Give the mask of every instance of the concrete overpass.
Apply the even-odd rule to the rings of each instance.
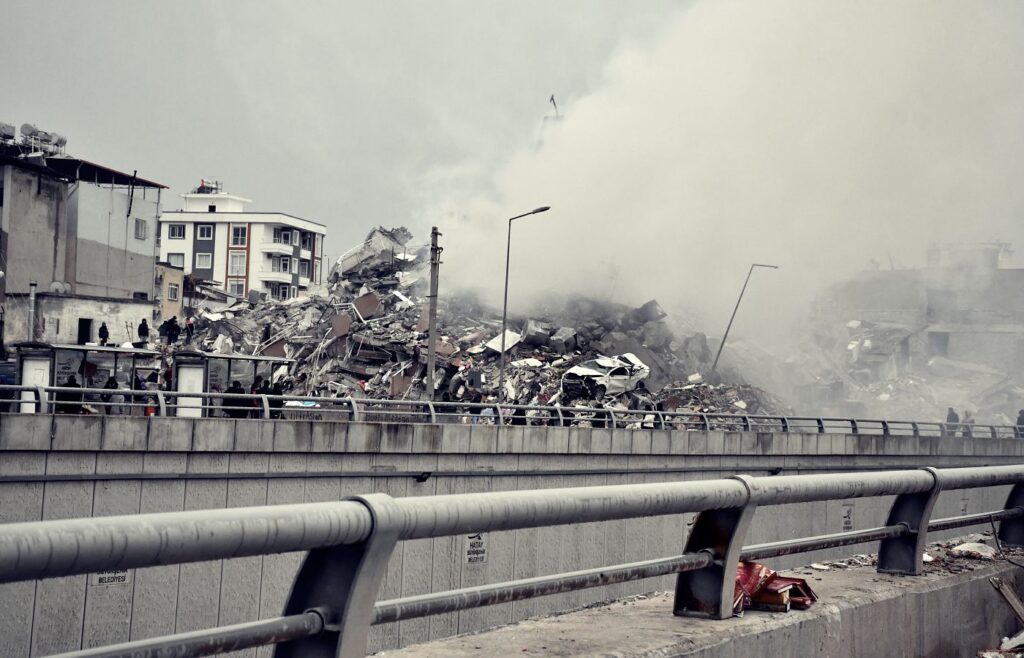
[[[479,492],[508,492],[579,486],[690,484],[740,473],[789,475],[1021,463],[1024,442],[1006,438],[959,438],[921,433],[777,432],[408,423],[15,414],[0,416],[0,521],[11,523],[333,501],[377,491],[398,499]],[[12,654],[37,656],[280,616],[303,555],[270,553],[145,568],[119,568],[104,576],[78,575],[0,585],[0,632]],[[484,530],[400,541],[382,573],[377,600],[388,600],[684,554],[698,508],[577,524]],[[640,593],[675,588],[675,575],[659,576],[373,626],[368,635],[368,650],[391,649]],[[754,515],[745,534],[746,545],[882,527],[894,496],[842,497],[767,506]],[[934,519],[1003,509],[1012,479],[997,486],[943,491],[935,502]],[[772,557],[772,566],[787,567],[846,553],[851,549],[837,546],[808,553]]]

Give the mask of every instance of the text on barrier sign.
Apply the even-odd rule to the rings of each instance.
[[[89,584],[92,586],[106,586],[127,585],[132,582],[132,570],[109,570],[91,574]]]
[[[483,564],[487,562],[487,558],[485,538],[483,534],[478,533],[467,537],[466,542],[466,558],[465,560],[467,564]]]

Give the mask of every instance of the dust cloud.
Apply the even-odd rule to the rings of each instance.
[[[819,288],[875,261],[898,267],[922,265],[929,242],[1000,240],[1023,243],[1016,219],[1024,208],[1024,188],[1019,181],[1024,135],[1024,3],[767,1],[758,3],[715,0],[683,5],[652,39],[622,45],[606,65],[602,84],[584,96],[560,99],[561,120],[545,120],[539,142],[524,145],[486,175],[474,161],[434,171],[425,182],[423,225],[437,224],[444,234],[444,287],[476,287],[497,306],[501,303],[507,217],[544,205],[552,211],[518,221],[513,225],[510,307],[524,312],[533,300],[552,293],[580,293],[637,304],[655,296],[668,308],[685,308],[701,330],[721,334],[750,262],[772,263],[781,269],[756,271],[734,328],[735,336],[783,337]]]

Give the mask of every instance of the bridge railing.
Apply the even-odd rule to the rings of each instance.
[[[1024,465],[764,477],[738,476],[716,480],[398,498],[375,493],[333,502],[122,516],[0,525],[0,582],[24,581],[96,572],[308,550],[294,580],[281,617],[74,652],[64,656],[202,656],[275,643],[275,656],[363,658],[370,626],[645,578],[677,574],[673,614],[724,619],[732,615],[737,562],[878,541],[877,567],[880,572],[919,575],[928,532],[998,522],[998,545],[1024,545]],[[381,601],[376,600],[390,558],[399,542],[416,539],[680,514],[698,513],[682,555]],[[896,495],[883,525],[844,532],[744,546],[745,535],[759,506]],[[1003,510],[934,520],[931,513],[940,491],[1013,485]]]
[[[696,411],[548,405],[532,405],[259,394],[181,392],[152,389],[144,390],[0,385],[0,413],[108,414],[339,421],[420,424],[450,423],[611,428],[821,433],[916,437],[1017,438],[1024,436],[1024,427],[1002,425],[901,420],[707,413]]]

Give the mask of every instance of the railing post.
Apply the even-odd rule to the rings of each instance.
[[[919,426],[917,422],[911,422],[912,433],[914,438],[920,438],[920,430]]]
[[[44,387],[38,386],[34,388],[35,405],[36,413],[38,414],[45,413],[48,409],[47,405],[48,401],[47,394]]]
[[[851,429],[851,433],[857,435],[855,434],[859,434],[859,425],[857,420],[850,418]]]
[[[369,537],[360,544],[338,546],[313,550],[308,553],[294,581],[283,614],[287,616],[312,611],[324,617],[324,631],[316,636],[278,644],[273,654],[275,658],[364,658],[367,652],[367,641],[377,595],[401,529],[402,518],[393,499],[385,494],[369,494],[350,498],[363,504],[371,511],[372,523]]]
[[[900,536],[881,540],[879,548],[877,567],[877,572],[910,575],[918,575],[922,572],[923,555],[926,546],[928,526],[933,508],[942,488],[941,476],[936,469],[930,467],[923,469],[933,476],[933,484],[930,490],[924,492],[898,495],[893,503],[885,525],[905,525],[908,531]]]
[[[157,389],[155,392],[155,396],[157,400],[157,406],[156,415],[161,416],[167,416],[167,408],[166,399],[162,390]]]
[[[698,570],[682,572],[678,574],[673,607],[673,613],[678,616],[694,616],[724,619],[732,617],[737,568],[744,540],[756,508],[753,493],[753,479],[745,475],[737,475],[730,478],[741,481],[747,489],[747,504],[741,508],[704,511],[698,514],[683,552],[690,553],[702,551],[711,553],[714,558],[713,564]]]
[[[818,431],[819,434],[823,434],[825,433],[825,429],[824,420],[821,418],[817,418],[816,421],[817,421]]]
[[[881,423],[882,432],[884,437],[888,437],[891,436],[890,429],[888,421],[882,420]]]
[[[998,537],[1001,543],[1008,545],[1019,546],[1024,546],[1024,516],[1012,519],[1007,519],[1000,521],[998,532]],[[1012,488],[1004,507],[1008,510],[1015,509],[1024,509],[1024,483],[1017,483]]]
[[[789,421],[787,417],[780,417],[781,425],[783,433],[790,433],[790,428]]]
[[[348,398],[350,405],[352,409],[352,422],[359,422],[361,419],[361,415],[355,398]]]
[[[436,414],[434,406],[432,401],[429,400],[426,402],[429,413],[430,424],[437,424]]]
[[[500,403],[496,405],[497,413],[497,424],[500,426],[504,426],[504,417],[502,405]]]
[[[260,394],[260,399],[263,419],[270,419],[270,408],[268,396],[264,394]]]
[[[555,407],[558,417],[558,427],[565,427],[564,419],[560,403]]]
[[[744,415],[743,417],[742,415],[742,424],[744,431],[750,431],[751,427],[750,421],[748,416]]]

